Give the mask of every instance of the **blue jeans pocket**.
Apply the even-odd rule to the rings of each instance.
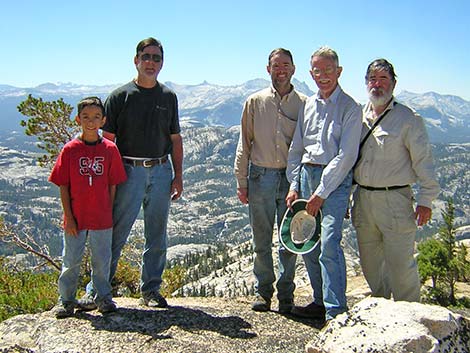
[[[251,165],[250,168],[249,175],[249,179],[252,181],[257,181],[261,176],[265,174],[266,169],[262,167],[259,167],[255,165]]]

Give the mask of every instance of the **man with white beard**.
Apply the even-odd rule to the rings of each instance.
[[[396,83],[396,77],[393,66],[386,59],[377,59],[368,65],[365,79],[370,100],[363,110],[363,127],[358,161],[354,170],[354,179],[358,185],[354,195],[352,214],[352,221],[357,233],[361,266],[365,277],[372,291],[372,296],[389,298],[393,295],[393,300],[420,301],[420,284],[416,262],[413,256],[416,226],[424,226],[431,218],[432,213],[431,209],[432,203],[439,193],[439,185],[436,181],[430,145],[423,119],[409,108],[395,101],[393,93]],[[419,187],[415,198],[411,188],[413,183],[418,183]],[[416,208],[412,207],[416,198]]]

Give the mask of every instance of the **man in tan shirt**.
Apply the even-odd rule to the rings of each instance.
[[[281,47],[272,51],[269,56],[267,70],[271,78],[271,86],[251,95],[245,103],[242,115],[240,136],[237,148],[234,169],[237,182],[237,194],[241,203],[249,205],[250,224],[253,231],[253,243],[255,255],[254,267],[256,299],[252,306],[255,311],[270,311],[275,279],[272,254],[272,242],[274,223],[276,216],[278,230],[286,209],[285,198],[290,187],[285,174],[288,151],[296,125],[298,113],[307,97],[295,90],[291,82],[295,69],[291,52]],[[289,313],[293,306],[294,280],[296,255],[281,247],[279,251],[279,278],[276,285],[280,312]]]
[[[364,107],[362,139],[377,120],[382,118],[362,146],[354,173],[354,178],[358,185],[354,195],[354,202],[352,212],[352,221],[357,233],[362,270],[374,296],[389,298],[393,295],[394,300],[420,301],[420,284],[416,262],[413,257],[416,226],[424,226],[431,218],[432,201],[436,198],[439,192],[439,186],[435,176],[431,149],[423,119],[409,108],[395,101],[393,91],[396,84],[396,77],[393,66],[383,58],[372,62],[368,67],[365,79],[369,96],[369,103]],[[419,186],[416,198],[416,209],[413,208],[413,193],[410,186],[417,182]]]

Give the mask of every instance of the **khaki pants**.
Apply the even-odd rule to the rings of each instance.
[[[356,230],[359,249],[361,266],[365,277],[372,291],[372,296],[389,298],[393,295],[394,300],[419,302],[420,296],[420,284],[416,261],[413,257],[416,228],[412,198],[411,187],[387,191],[371,191],[358,187],[354,194],[354,202],[352,212],[352,222]]]

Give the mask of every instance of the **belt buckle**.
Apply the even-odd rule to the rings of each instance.
[[[151,160],[143,160],[142,162],[142,166],[146,168],[149,168],[153,166],[154,165],[153,162],[155,161]]]

